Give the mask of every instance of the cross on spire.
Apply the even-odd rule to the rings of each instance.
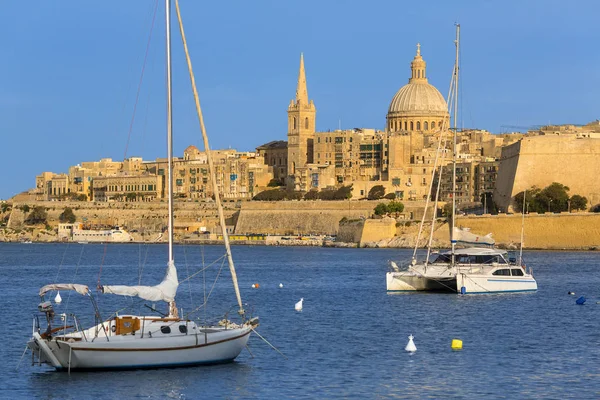
[[[417,56],[420,56],[420,47],[421,47],[420,43],[417,43]]]

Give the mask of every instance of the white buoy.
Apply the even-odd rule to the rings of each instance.
[[[295,305],[295,310],[298,311],[302,311],[303,307],[303,298],[301,298],[300,301],[298,301]]]
[[[256,288],[256,284],[252,284],[251,288],[252,286],[252,288]]]
[[[283,284],[281,282],[279,285],[279,288],[283,288]]]
[[[405,349],[405,351],[410,352],[416,352],[417,350],[417,349],[413,341],[414,337],[411,335],[409,335],[409,341],[406,346]]]
[[[575,295],[575,292],[569,291],[568,294],[571,295]]]
[[[62,301],[62,297],[60,296],[60,292],[58,292],[54,300],[55,300],[55,303],[60,304]]]

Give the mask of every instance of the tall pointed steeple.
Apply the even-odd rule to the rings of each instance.
[[[316,121],[316,108],[313,101],[308,99],[307,86],[303,54],[301,52],[300,63],[295,100],[291,100],[287,110],[288,116],[288,176],[295,176],[297,168],[305,168],[306,164],[313,162],[313,149]]]
[[[308,100],[307,87],[305,71],[303,53],[301,53],[300,64],[297,86],[296,95],[296,100],[298,104],[308,105]]]

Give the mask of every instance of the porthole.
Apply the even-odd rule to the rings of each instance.
[[[171,333],[171,328],[168,326],[161,326],[161,328],[160,329],[163,334],[167,334]]]
[[[186,334],[187,332],[187,326],[185,325],[179,325],[179,331],[182,333]]]

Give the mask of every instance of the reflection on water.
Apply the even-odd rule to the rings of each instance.
[[[185,399],[204,397],[221,398],[534,398],[600,398],[600,347],[597,323],[599,311],[600,253],[551,252],[527,252],[527,266],[533,266],[539,286],[537,293],[471,296],[422,293],[385,293],[385,275],[388,259],[410,258],[410,251],[375,249],[353,249],[234,247],[244,302],[262,318],[258,331],[288,357],[287,361],[253,334],[249,344],[253,356],[245,350],[234,363],[206,367],[108,372],[56,373],[47,368],[30,367],[30,354],[26,355],[18,372],[15,368],[31,330],[31,315],[38,305],[37,289],[53,280],[82,283],[95,287],[104,250],[104,246],[88,244],[79,264],[80,249],[76,246],[0,244],[0,292],[3,296],[4,318],[0,394],[3,398],[46,399],[114,398]],[[101,274],[101,283],[137,283],[141,253],[149,260],[143,267],[142,283],[158,282],[164,273],[165,246],[110,245],[108,249]],[[200,270],[202,257],[213,260],[222,255],[222,248],[206,247],[203,254],[195,247],[176,247],[176,260],[182,277]],[[209,300],[213,314],[206,317],[220,318],[235,302],[226,270]],[[141,301],[103,295],[98,299],[104,314],[127,306],[127,312],[148,312]],[[203,298],[202,278],[179,288],[178,305],[189,311]],[[62,308],[84,314],[91,310],[85,298],[63,296]],[[411,333],[418,351],[412,356],[403,350]],[[452,338],[463,339],[463,351],[449,349]],[[305,306],[301,313],[294,311],[294,304],[303,296]],[[589,298],[585,306],[577,306],[574,299],[582,294]],[[214,270],[203,277],[212,285]],[[251,289],[252,283],[260,283],[259,289]],[[58,272],[63,253],[66,259]]]

